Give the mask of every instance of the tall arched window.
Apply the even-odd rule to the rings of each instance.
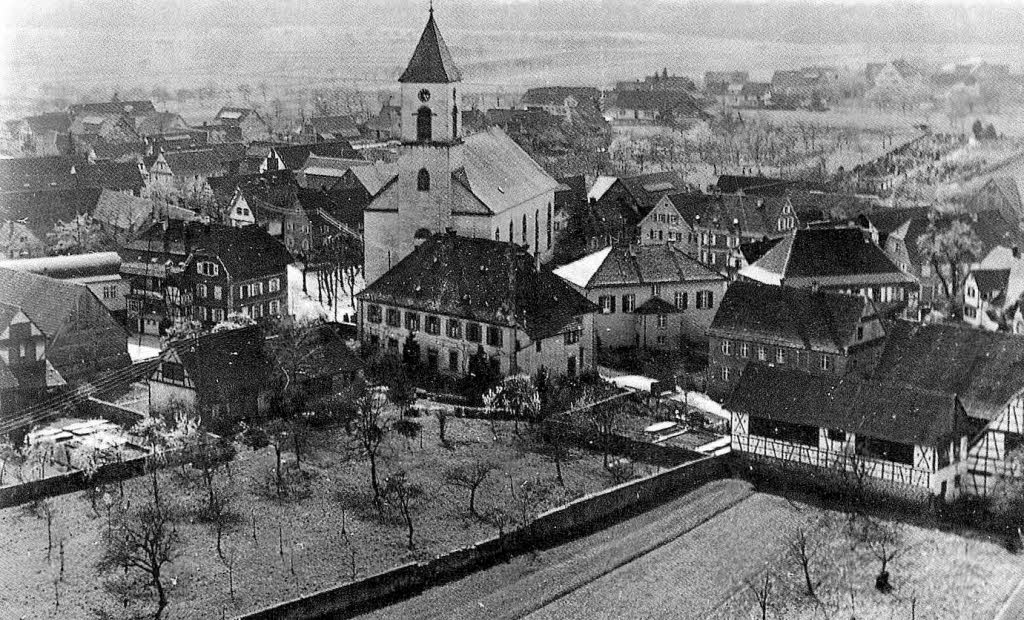
[[[421,168],[418,173],[417,178],[417,191],[430,191],[430,176],[428,170],[424,168]]]
[[[417,142],[428,142],[432,141],[432,114],[429,108],[425,106],[419,109],[417,113]]]

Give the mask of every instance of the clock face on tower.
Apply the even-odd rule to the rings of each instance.
[[[429,89],[423,89],[418,92],[418,97],[420,101],[425,103],[429,101],[431,95]]]

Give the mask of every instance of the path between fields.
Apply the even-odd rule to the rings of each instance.
[[[734,479],[710,483],[686,495],[588,536],[536,554],[526,554],[454,582],[429,590],[418,596],[360,617],[367,619],[400,618],[444,618],[501,620],[526,617],[548,605],[556,605],[607,576],[616,574],[616,570],[642,560],[663,546],[690,539],[688,533],[698,531],[710,518],[717,522],[756,498],[755,506],[743,514],[758,514],[764,510],[765,496],[754,495],[749,484]],[[723,564],[726,560],[716,559],[717,552],[713,550],[703,559],[713,564]],[[608,617],[637,617],[618,613]],[[694,571],[699,572],[702,566],[695,566]],[[567,617],[558,612],[554,617]]]

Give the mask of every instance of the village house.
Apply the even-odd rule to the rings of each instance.
[[[43,156],[66,155],[70,154],[72,150],[70,131],[71,120],[66,112],[52,112],[23,118],[5,123],[10,138],[20,153],[32,156]]]
[[[313,142],[323,141],[350,140],[357,140],[361,138],[359,124],[352,115],[332,115],[330,116],[313,116],[303,125],[300,134],[305,137],[311,138]]]
[[[759,82],[731,82],[715,84],[705,89],[705,94],[712,97],[723,107],[748,108],[759,108],[768,107],[771,103],[771,84]]]
[[[342,392],[362,375],[365,365],[362,359],[348,346],[335,325],[323,323],[316,326],[314,337],[302,341],[298,352],[300,359],[297,365],[296,379],[301,386],[307,402],[320,398],[333,396]],[[269,342],[277,336],[268,336]]]
[[[383,103],[378,114],[368,120],[365,126],[365,130],[370,138],[380,141],[399,140],[401,135],[401,106],[392,104],[389,98],[388,102]]]
[[[225,140],[232,142],[241,142],[247,144],[253,142],[270,140],[273,136],[273,132],[270,126],[254,108],[222,107],[215,117],[212,124],[223,129],[225,133]]]
[[[244,155],[244,146],[240,144],[220,144],[199,149],[161,152],[146,158],[145,165],[149,173],[149,183],[152,190],[167,196],[176,196],[201,200],[211,199],[213,195],[208,179],[215,176],[223,176],[235,174]]]
[[[33,320],[17,307],[0,302],[0,420],[10,418],[20,410],[44,399],[50,391],[67,384],[47,357],[47,337]]]
[[[604,109],[605,119],[615,125],[656,125],[673,126],[707,118],[707,114],[692,95],[686,92],[655,90],[628,90],[615,92],[613,102]]]
[[[88,145],[95,141],[101,141],[109,143],[137,143],[141,141],[141,137],[137,132],[133,123],[130,119],[120,114],[87,114],[74,117],[69,127],[69,132],[75,145]]]
[[[873,303],[863,297],[788,287],[777,287],[742,281],[732,283],[722,299],[707,332],[709,341],[708,389],[711,394],[726,395],[734,388],[747,365],[754,362],[775,366],[792,367],[806,372],[839,375],[870,370],[881,351],[885,336],[884,327]]]
[[[647,349],[681,350],[689,346],[703,346],[717,304],[726,292],[727,280],[669,244],[641,246],[610,246],[554,270],[554,274],[564,279],[599,308],[593,320],[597,347],[635,347]]]
[[[74,104],[69,106],[68,113],[72,118],[84,115],[121,115],[131,119],[152,114],[157,112],[152,102],[147,100],[121,101],[115,94],[110,101]]]
[[[739,250],[741,244],[771,238],[780,238],[797,228],[799,221],[787,197],[783,196],[745,197],[741,195],[707,194],[690,192],[665,195],[639,224],[641,244],[650,246],[669,242],[711,268],[730,273],[741,267],[742,257]]]
[[[100,223],[101,229],[105,235],[115,243],[122,244],[135,237],[154,221],[154,212],[153,203],[150,199],[136,197],[111,190],[102,189],[92,214],[96,221]]]
[[[1020,303],[1024,288],[1024,263],[1019,244],[1010,248],[1001,246],[994,248],[975,266],[970,269],[963,286],[963,321],[971,326],[992,331],[1003,330],[1015,334],[1024,334],[1024,316]]]
[[[188,132],[190,128],[180,114],[169,112],[153,112],[135,118],[134,128],[137,135],[145,139],[167,135],[175,135]]]
[[[527,249],[514,243],[459,236],[450,231],[424,237],[416,249],[358,295],[360,338],[365,346],[419,360],[430,371],[460,377],[470,372],[472,358],[483,360],[502,375],[521,373],[535,375],[542,367],[555,376],[576,374],[595,367],[594,312],[598,309],[563,280],[536,265],[536,257]]]
[[[262,331],[259,325],[189,337],[171,342],[167,352],[162,355],[148,382],[150,410],[156,412],[190,409],[199,415],[205,427],[215,432],[232,432],[238,422],[253,419],[269,410],[270,395],[267,385],[272,370],[264,352]]]
[[[48,237],[61,222],[70,223],[79,215],[94,215],[104,191],[97,188],[80,189],[59,189],[39,191],[9,192],[0,193],[0,208],[4,220],[12,224],[4,228],[7,237],[0,236],[0,249],[10,258],[24,258],[44,255],[51,244]]]
[[[154,224],[137,239],[125,245],[119,252],[122,258],[121,273],[129,282],[129,292],[126,298],[128,322],[133,329],[147,334],[162,335],[170,328],[183,328],[195,322],[208,326],[224,320],[229,314],[236,313],[258,319],[288,314],[287,266],[292,260],[284,246],[262,229],[255,226],[237,227],[171,220]]]
[[[400,75],[402,116],[397,175],[388,180],[364,211],[365,260],[364,277],[370,284],[412,252],[417,238],[451,229],[464,236],[526,244],[544,261],[554,248],[552,230],[554,191],[559,184],[536,162],[500,129],[492,128],[463,138],[459,91],[461,76],[431,14],[406,70]]]
[[[1024,204],[1016,181],[1013,177],[1003,176],[994,176],[987,181],[972,194],[965,204],[965,210],[969,213],[976,213],[993,210],[997,210],[1009,221],[1017,225],[1024,222]]]
[[[928,390],[897,383],[871,381],[852,376],[813,374],[790,368],[750,364],[723,405],[731,412],[731,445],[735,455],[781,467],[796,467],[823,477],[833,485],[852,484],[868,491],[875,491],[920,501],[949,501],[964,493],[964,475],[970,429],[962,403],[956,394],[945,390]]]
[[[1007,333],[983,331],[962,325],[940,324],[921,325],[898,320],[889,331],[886,346],[874,372],[878,379],[926,390],[934,390],[957,394],[965,409],[972,432],[968,448],[964,487],[968,493],[984,496],[994,493],[1000,476],[1008,471],[1006,456],[1024,444],[1024,339]]]
[[[351,159],[327,157],[311,154],[306,160],[304,164],[296,173],[296,179],[301,187],[312,189],[329,189],[337,185],[349,170],[355,167],[365,167],[373,164],[363,159]]]
[[[838,79],[838,73],[834,68],[809,67],[798,70],[780,70],[774,72],[771,82],[772,99],[778,107],[787,108],[805,108],[818,109],[826,107],[837,99],[838,95],[837,83]]]
[[[548,87],[529,88],[517,105],[524,110],[541,110],[566,122],[570,123],[583,117],[597,116],[600,112],[601,93],[598,89],[590,87]]]
[[[86,286],[102,303],[116,320],[122,323],[125,319],[125,296],[128,292],[128,282],[121,277],[120,272],[121,259],[117,252],[94,252],[92,253],[58,256],[47,256],[0,261],[0,268],[11,269],[31,273]]]
[[[877,303],[880,310],[886,315],[902,311],[909,315],[917,313],[920,287],[917,279],[903,271],[872,241],[869,235],[856,228],[836,228],[832,229],[799,229],[792,231],[758,260],[737,272],[741,278],[776,286],[817,289],[863,296]]]
[[[68,383],[74,385],[93,379],[100,373],[124,368],[132,364],[127,349],[127,334],[99,299],[87,286],[18,270],[0,268],[0,303],[20,309],[47,338],[46,358]]]

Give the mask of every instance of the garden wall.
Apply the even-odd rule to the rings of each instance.
[[[143,414],[110,402],[104,401],[92,396],[81,406],[87,410],[83,413],[87,417],[97,417],[102,418],[125,428],[130,428],[144,418]]]
[[[138,476],[147,472],[147,456],[102,465],[90,476],[80,470],[36,480],[29,481],[13,486],[0,488],[0,508],[5,508],[41,499],[84,490],[88,488],[103,485]],[[160,462],[160,468],[191,461],[191,454],[181,450],[171,450],[163,453],[164,460]],[[229,460],[234,456],[234,449],[228,441],[216,444],[214,459],[218,462]]]
[[[727,456],[707,457],[667,470],[646,478],[629,482],[582,497],[566,505],[541,514],[526,527],[452,551],[425,562],[407,564],[363,579],[323,590],[308,596],[284,602],[240,617],[244,620],[279,620],[295,618],[348,617],[412,596],[427,588],[453,580],[473,571],[483,569],[510,555],[515,555],[540,546],[548,546],[600,525],[611,519],[661,503],[699,487],[708,482],[730,476]]]

